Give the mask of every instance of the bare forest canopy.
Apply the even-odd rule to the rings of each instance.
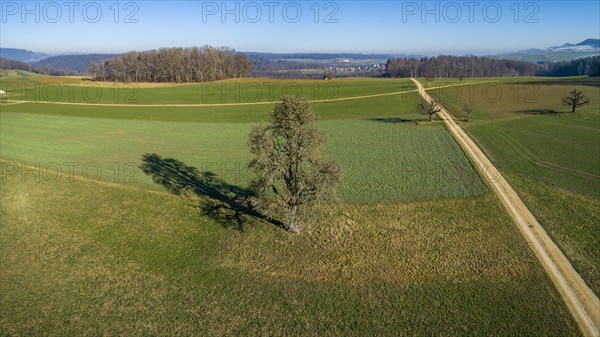
[[[173,82],[177,83],[188,82],[203,82],[234,78],[247,77],[252,71],[252,62],[242,53],[237,53],[230,48],[195,47],[191,48],[165,48],[140,52],[131,52],[119,55],[100,63],[92,62],[88,72],[98,80],[132,82]]]
[[[596,56],[561,62],[556,62],[543,65],[538,65],[523,61],[504,60],[472,56],[447,56],[443,55],[438,57],[416,59],[412,58],[390,58],[386,64],[386,75],[390,77],[462,78],[467,77],[488,77],[511,76],[598,76],[598,66],[600,57]]]

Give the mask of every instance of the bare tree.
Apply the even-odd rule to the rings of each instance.
[[[569,106],[573,109],[570,111],[574,113],[576,110],[576,108],[589,104],[591,101],[588,97],[584,95],[582,91],[578,91],[575,87],[569,94],[568,96],[562,98],[562,105],[565,106]]]
[[[442,108],[438,101],[434,100],[431,100],[431,102],[421,99],[421,100],[417,107],[418,111],[423,114],[428,115],[430,123],[432,120],[432,116],[438,113]]]
[[[253,125],[249,140],[249,144],[251,151],[255,156],[248,166],[257,173],[257,178],[253,182],[253,187],[257,192],[258,196],[254,202],[258,209],[269,214],[284,215],[287,219],[287,229],[292,232],[300,231],[299,224],[300,208],[304,206],[311,207],[322,201],[328,201],[335,200],[335,189],[341,178],[341,170],[337,163],[322,158],[323,137],[316,126],[316,118],[311,107],[306,100],[287,96],[273,109],[270,125]]]

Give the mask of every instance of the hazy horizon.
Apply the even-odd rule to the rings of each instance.
[[[259,2],[237,1],[179,1],[171,2],[159,1],[115,2],[2,2],[0,12],[2,27],[0,34],[1,46],[51,54],[74,53],[121,53],[134,50],[145,50],[163,47],[224,46],[247,52],[291,53],[417,54],[431,56],[441,54],[462,55],[466,54],[483,55],[509,52],[532,48],[542,49],[566,43],[577,43],[589,38],[598,38],[600,5],[595,1],[477,2],[345,1],[304,2],[300,1],[271,1]]]

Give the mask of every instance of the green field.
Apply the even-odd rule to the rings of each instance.
[[[350,97],[415,90],[414,83],[405,79],[358,79],[354,78],[329,80],[275,80],[264,78],[253,78],[217,81],[217,82],[191,84],[153,83],[118,83],[94,81],[84,78],[62,78],[35,77],[31,78],[14,78],[0,79],[0,88],[7,92],[11,100],[22,101],[67,102],[97,104],[125,104],[140,105],[163,104],[218,104],[274,102],[286,95],[305,97],[309,100],[329,100]]]
[[[0,335],[325,335],[486,335],[515,336],[580,335],[579,331],[562,300],[515,225],[477,175],[463,153],[440,122],[427,123],[416,112],[416,94],[402,94],[313,104],[326,139],[326,154],[339,162],[346,176],[338,191],[342,200],[306,224],[299,235],[290,234],[235,207],[229,201],[246,193],[251,174],[245,167],[250,157],[246,144],[251,122],[267,122],[272,104],[245,106],[169,107],[90,106],[26,103],[0,105],[0,140],[2,167],[0,240],[3,254],[0,277]],[[144,155],[159,154],[161,162],[184,172],[193,167],[206,194],[173,196],[139,169]],[[344,90],[345,97],[394,92],[409,85],[406,80],[352,79]],[[171,85],[166,96],[150,98],[155,87],[140,88],[140,97],[163,104],[193,101],[187,85]],[[227,211],[207,213],[206,203],[221,202]],[[59,82],[77,86],[80,79],[58,78]],[[240,224],[232,221],[233,211],[243,215]]]
[[[135,182],[157,188],[150,178],[144,176],[135,168],[145,153],[153,153],[182,161],[201,170],[214,171],[230,183],[248,185],[252,176],[245,166],[251,158],[246,145],[251,124],[159,122],[133,120],[126,121],[4,112],[0,116],[0,131],[4,157],[55,169],[55,163],[66,173],[70,168],[63,163],[77,163],[81,175],[119,182]],[[391,123],[385,118],[379,119],[348,119],[322,121],[320,126],[327,138],[327,153],[343,165],[346,178],[339,192],[345,200],[367,202],[410,200],[441,197],[465,197],[485,193],[486,189],[465,157],[441,124],[427,125]],[[407,147],[415,149],[407,152]]]
[[[462,127],[471,134],[519,193],[541,223],[574,264],[576,268],[596,293],[600,292],[600,257],[595,248],[600,246],[600,138],[600,78],[582,78],[556,79],[515,78],[492,84],[474,86],[470,92],[466,91],[461,94],[432,90],[433,95],[440,97],[459,121],[465,118],[462,108],[464,102],[470,102],[473,111],[469,122],[461,122]],[[580,89],[592,100],[592,104],[579,109],[576,113],[570,113],[570,109],[560,105],[560,97],[566,96],[573,87]]]

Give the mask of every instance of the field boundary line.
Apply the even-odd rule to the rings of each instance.
[[[0,102],[0,107],[8,106],[13,105],[26,103],[26,101],[14,101],[8,100],[5,102]],[[12,103],[7,103],[10,102]]]
[[[13,104],[27,103],[36,104],[73,105],[82,106],[115,107],[138,107],[142,108],[147,107],[212,107],[241,106],[264,105],[271,105],[279,103],[281,101],[252,102],[230,103],[200,103],[178,104],[136,104],[114,103],[95,103],[73,102],[32,101],[7,100]],[[357,96],[353,96],[327,99],[313,100],[308,100],[309,103],[322,103],[362,99],[378,97],[391,96],[410,93],[417,93],[419,89],[412,89],[410,90],[398,91],[389,93],[385,93]],[[451,87],[471,85],[475,85],[483,83],[498,82],[496,81],[489,81],[487,82],[463,83],[433,87],[425,90],[431,90]]]
[[[515,191],[478,146],[452,118],[445,108],[441,107],[439,114],[451,134],[456,140],[471,160],[475,167],[498,197],[514,221],[557,289],[584,335],[589,336],[598,336],[600,324],[600,301],[572,265],[563,253],[553,241]],[[419,81],[413,78],[413,82],[417,85],[420,94],[425,100],[430,102],[433,100],[426,92]]]

